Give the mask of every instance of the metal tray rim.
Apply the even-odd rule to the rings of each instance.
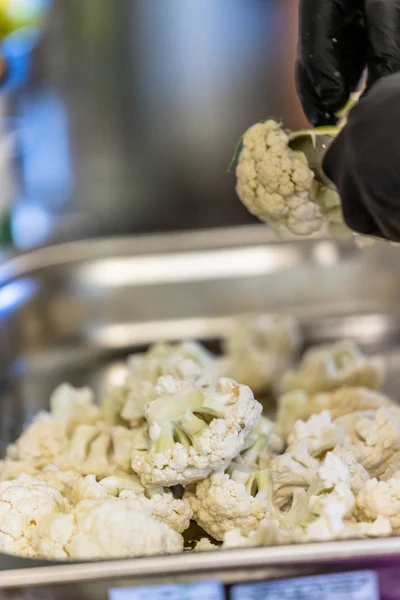
[[[131,253],[135,255],[198,251],[231,247],[244,247],[266,245],[275,247],[284,246],[289,244],[309,248],[319,242],[325,240],[341,248],[351,248],[355,251],[354,243],[350,240],[333,240],[322,235],[316,235],[307,239],[291,236],[286,239],[279,239],[264,225],[250,225],[245,226],[199,230],[185,232],[149,234],[136,236],[107,237],[62,243],[44,247],[18,254],[9,255],[0,267],[0,285],[36,270],[82,261],[96,259],[102,256],[115,257],[121,254]]]
[[[175,578],[195,577],[205,573],[211,577],[213,572],[217,572],[224,583],[231,583],[233,574],[238,571],[274,568],[283,569],[311,565],[318,567],[341,563],[347,560],[365,561],[369,559],[379,560],[388,557],[392,559],[400,557],[400,536],[394,538],[362,540],[353,540],[313,543],[301,545],[279,546],[213,551],[201,553],[188,552],[174,555],[118,560],[52,564],[48,566],[31,567],[0,571],[0,588],[29,585],[29,586],[70,583],[126,577],[144,580],[154,580],[161,577]]]

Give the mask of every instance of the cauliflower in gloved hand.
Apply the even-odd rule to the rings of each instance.
[[[267,517],[273,519],[269,509],[269,502],[272,495],[272,487],[270,478],[265,470],[252,470],[233,464],[227,471],[221,470],[213,473],[207,478],[197,484],[194,494],[188,492],[188,498],[193,511],[194,519],[200,527],[215,539],[222,541],[226,532],[235,529],[239,529],[242,535],[247,535],[257,528],[260,522]]]
[[[272,385],[282,373],[297,350],[300,343],[300,332],[296,323],[292,317],[263,315],[255,319],[238,320],[223,342],[223,349],[225,356],[221,362],[221,373],[232,378],[240,383],[248,385],[256,393],[264,390]]]
[[[144,486],[171,486],[177,484],[185,485],[205,478],[214,470],[226,467],[234,457],[238,455],[245,446],[247,437],[257,425],[261,415],[262,407],[254,398],[251,389],[226,378],[220,379],[215,388],[205,388],[167,376],[160,379],[156,387],[157,399],[146,405],[146,418],[150,427],[149,450],[133,450],[132,467],[140,476]]]
[[[320,231],[324,225],[325,219],[320,207],[313,199],[313,173],[309,168],[304,154],[293,152],[289,147],[289,137],[282,128],[281,124],[273,120],[269,120],[253,125],[243,136],[243,147],[240,153],[236,170],[237,183],[236,190],[238,196],[249,212],[264,221],[284,227],[294,234],[304,236]]]
[[[138,505],[118,498],[107,497],[93,500],[83,500],[67,514],[56,514],[42,520],[34,535],[33,544],[38,556],[59,559],[84,559],[117,558],[181,552],[183,548],[183,539],[181,535],[163,523],[140,511]]]
[[[338,418],[335,422],[345,429],[345,439],[342,448],[351,452],[355,458],[368,472],[371,477],[378,477],[383,474],[390,464],[400,459],[400,419],[387,408],[382,408],[376,411],[360,411]]]
[[[37,478],[26,475],[20,475],[16,480],[0,482],[0,551],[7,553],[31,557],[35,557],[37,553],[33,543],[33,537],[42,519],[56,513],[65,513],[68,507],[67,503],[59,491]]]
[[[290,371],[285,374],[281,383],[282,390],[286,392],[298,390],[312,394],[331,391],[343,387],[357,386],[375,389],[381,385],[384,377],[384,363],[378,358],[365,357],[361,351],[353,342],[343,341],[335,344],[312,348],[306,352],[297,371]]]
[[[217,375],[217,360],[201,344],[194,342],[185,342],[181,344],[154,344],[146,353],[133,355],[127,358],[128,373],[124,383],[120,388],[111,387],[106,394],[103,404],[103,410],[110,413],[116,398],[120,409],[120,418],[134,427],[141,425],[144,420],[145,405],[156,398],[155,385],[160,377],[170,375],[177,379],[188,380],[200,386],[207,386],[215,383]]]

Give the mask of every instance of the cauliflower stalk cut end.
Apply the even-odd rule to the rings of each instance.
[[[224,467],[240,452],[245,445],[247,437],[256,426],[261,415],[262,406],[255,400],[250,389],[226,378],[221,378],[215,388],[201,388],[187,382],[182,382],[171,377],[160,378],[157,387],[158,398],[149,404],[146,409],[146,418],[149,424],[151,443],[149,451],[133,451],[132,467],[141,477],[144,486],[171,486],[177,484],[186,485],[208,476],[211,471]]]

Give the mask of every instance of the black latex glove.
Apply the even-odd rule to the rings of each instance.
[[[350,112],[347,124],[328,150],[324,159],[323,168],[327,176],[335,183],[341,198],[344,219],[349,227],[357,232],[395,241],[400,243],[400,112],[399,108],[400,94],[400,72],[387,77],[381,78]]]
[[[299,39],[296,72],[297,88],[306,116],[313,125],[335,124],[335,113],[345,106],[351,92],[357,88],[366,67],[368,68],[368,88],[382,77],[400,71],[400,0],[299,0]]]

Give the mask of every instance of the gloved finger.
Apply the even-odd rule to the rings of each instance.
[[[325,115],[328,122],[332,122],[332,116],[345,105],[350,93],[360,78],[364,66],[365,56],[364,32],[360,17],[361,13],[362,0],[300,0],[299,9],[299,39],[296,71],[297,90],[306,114],[312,123],[316,124],[314,113]]]
[[[400,4],[399,0],[366,0],[365,9],[365,17],[369,43],[368,48],[368,86],[372,85],[379,79],[387,75],[400,71]]]
[[[303,110],[309,122],[315,126],[331,125],[335,125],[337,120],[334,112],[325,107],[323,103],[319,97],[315,88],[312,84],[308,73],[306,69],[300,61],[297,61],[296,66],[296,88],[302,104]]]

